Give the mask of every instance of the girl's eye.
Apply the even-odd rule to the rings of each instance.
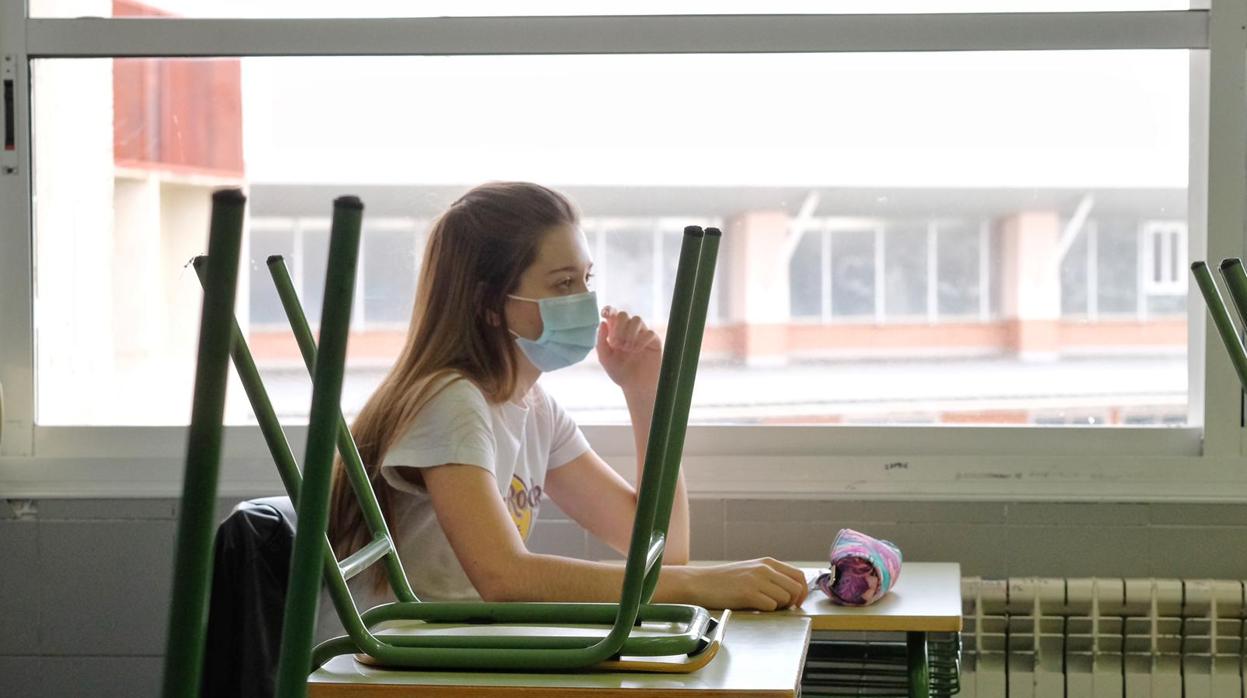
[[[575,278],[569,277],[556,282],[556,287],[562,289],[569,289]],[[591,273],[586,273],[584,278],[587,286],[590,281],[595,276]]]

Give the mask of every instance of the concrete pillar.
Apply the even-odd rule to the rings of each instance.
[[[750,366],[782,365],[787,362],[789,310],[789,269],[784,246],[790,222],[789,215],[782,211],[748,211],[730,218],[726,225],[723,254],[720,261],[729,280],[726,320],[736,330],[735,352]]]
[[[1053,211],[1025,211],[1003,219],[1000,223],[1002,250],[1002,310],[1013,350],[1024,360],[1056,360],[1060,351],[1060,269],[1054,262],[1062,231],[1059,216]]]

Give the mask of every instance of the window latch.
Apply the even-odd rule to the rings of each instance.
[[[0,77],[3,87],[3,147],[0,151],[0,174],[7,175],[13,175],[17,173],[16,133],[16,96],[15,92],[16,80],[16,62],[13,55],[4,55],[0,62]]]

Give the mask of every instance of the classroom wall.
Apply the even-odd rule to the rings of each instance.
[[[1247,578],[1247,504],[959,502],[853,502],[802,500],[695,499],[692,503],[694,557],[701,559],[727,559],[768,555],[791,560],[821,559],[839,526],[849,526],[898,542],[909,560],[958,560],[966,576],[1134,576]],[[0,502],[0,696],[71,696],[90,686],[94,696],[158,696],[178,503],[172,499],[52,500]],[[547,502],[529,544],[536,551],[595,558],[615,556]],[[219,516],[224,518],[235,501],[220,501]]]

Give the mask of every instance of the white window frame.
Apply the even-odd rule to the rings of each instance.
[[[17,149],[0,155],[0,280],[0,377],[7,397],[0,457],[0,496],[175,496],[180,491],[185,428],[46,427],[36,424],[34,299],[28,64],[31,58],[304,55],[458,55],[1166,49],[1204,49],[1191,52],[1190,259],[1243,256],[1247,106],[1247,4],[1242,0],[1211,0],[1208,9],[1162,12],[960,14],[565,17],[296,20],[188,19],[26,19],[24,0],[0,0],[0,56],[16,84]],[[735,427],[690,428],[684,462],[691,492],[704,496],[817,496],[829,498],[1137,500],[1247,501],[1242,395],[1223,348],[1209,338],[1201,302],[1190,298],[1190,421],[1185,428]],[[230,496],[279,491],[279,484],[255,427],[228,428],[219,491]],[[588,425],[585,430],[598,451],[625,474],[631,473],[632,438],[628,428]],[[294,427],[288,436],[298,449],[307,429]]]

